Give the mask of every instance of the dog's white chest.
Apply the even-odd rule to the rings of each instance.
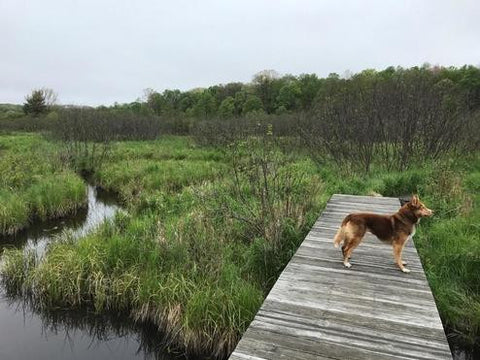
[[[417,226],[413,225],[412,230],[409,236],[411,238],[413,238],[414,234],[415,236],[416,231],[416,227]]]

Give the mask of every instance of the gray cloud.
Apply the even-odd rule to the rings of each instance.
[[[0,4],[0,102],[21,103],[30,89],[46,86],[58,92],[61,103],[90,104],[106,104],[132,101],[141,95],[143,89],[150,87],[160,91],[166,88],[188,89],[233,81],[249,81],[254,73],[264,69],[274,69],[281,73],[314,73],[325,76],[332,72],[357,71],[367,68],[384,68],[390,65],[413,66],[427,62],[444,65],[480,64],[480,21],[480,1],[468,1],[332,0],[250,1],[189,1],[51,0],[39,1],[3,0]]]

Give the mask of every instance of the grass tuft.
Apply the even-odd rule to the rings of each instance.
[[[13,234],[28,226],[30,222],[36,218],[44,220],[52,218],[61,217],[76,211],[80,207],[84,206],[86,201],[86,187],[81,178],[71,170],[63,166],[59,159],[57,145],[47,141],[39,135],[33,134],[0,135],[1,156],[0,161],[0,171],[2,175],[0,182],[0,235]]]

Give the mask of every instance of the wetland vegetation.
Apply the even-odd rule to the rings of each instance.
[[[75,212],[86,204],[86,187],[83,181],[69,168],[62,165],[55,155],[55,146],[45,141],[39,136],[35,134],[11,134],[0,136],[0,171],[2,175],[0,185],[0,235],[12,234],[28,226],[29,223],[37,218],[44,220],[49,218],[62,217]]]
[[[77,241],[65,233],[51,243],[42,259],[23,249],[5,249],[2,255],[2,281],[9,294],[22,297],[37,309],[86,309],[101,314],[113,312],[160,329],[166,346],[179,352],[210,358],[224,358],[231,352],[277,278],[333,193],[392,196],[397,197],[417,193],[437,214],[419,225],[415,241],[441,316],[456,342],[468,347],[478,344],[480,333],[480,184],[480,70],[474,67],[455,68],[423,68],[365,71],[346,80],[334,75],[322,80],[313,75],[276,77],[271,73],[258,74],[251,84],[228,84],[190,92],[169,91],[148,93],[147,101],[96,109],[60,109],[38,118],[15,116],[1,120],[5,132],[0,137],[0,165],[2,172],[0,214],[3,233],[15,233],[34,219],[64,216],[85,205],[86,188],[81,176],[87,175],[96,185],[116,193],[127,211]]]

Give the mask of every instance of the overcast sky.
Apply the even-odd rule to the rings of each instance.
[[[112,0],[0,0],[0,103],[22,103],[26,94],[34,88],[49,87],[58,92],[60,103],[98,105],[132,101],[141,96],[145,87],[160,91],[177,88],[182,90],[235,81],[249,82],[256,72],[271,68],[282,74],[316,73],[321,77],[333,72],[342,74],[347,70],[354,72],[367,68],[382,69],[390,65],[411,66],[426,63],[445,65],[480,64],[480,0],[439,0],[423,1],[381,0],[331,1],[313,0],[270,1],[250,0],[233,1],[143,0],[132,1]]]

